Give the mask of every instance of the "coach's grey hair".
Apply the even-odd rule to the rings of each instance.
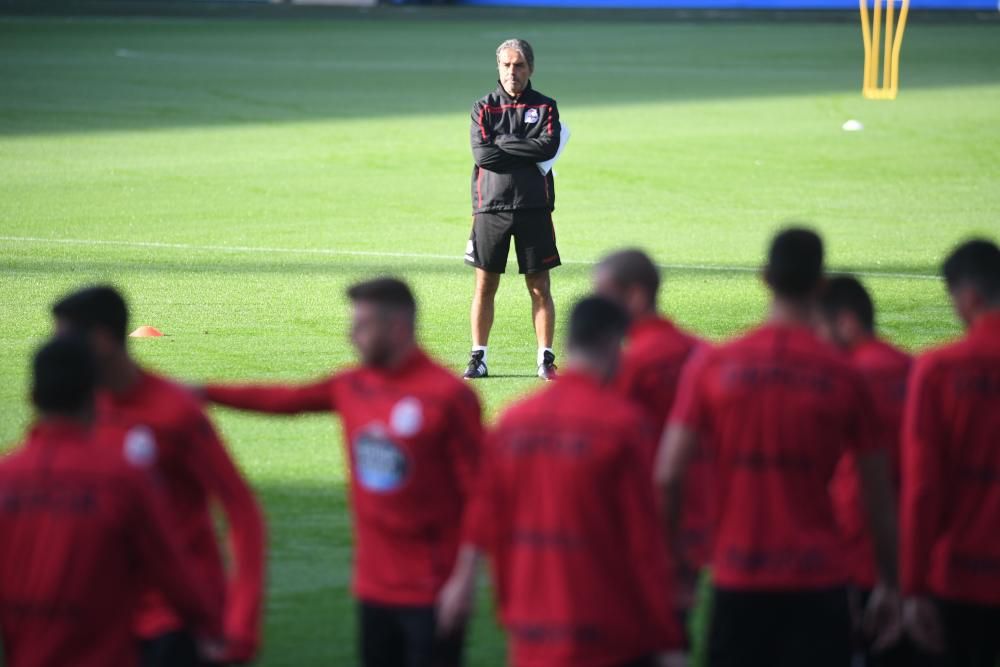
[[[496,51],[497,62],[499,62],[501,52],[507,49],[517,50],[525,60],[529,69],[533,71],[534,67],[534,56],[532,47],[528,42],[522,39],[513,38],[504,41],[498,47]]]

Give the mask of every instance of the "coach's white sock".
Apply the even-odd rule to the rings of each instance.
[[[546,352],[552,353],[554,355],[552,348],[546,348],[539,348],[537,354],[537,359],[536,364],[540,366],[544,361],[544,356]]]
[[[479,351],[483,353],[482,361],[485,363],[487,362],[487,357],[488,353],[487,350],[487,346],[473,345],[472,350],[473,353]]]

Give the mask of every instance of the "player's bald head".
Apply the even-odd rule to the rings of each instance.
[[[634,288],[639,288],[648,300],[650,304],[655,305],[658,291],[661,283],[661,278],[659,270],[648,255],[643,251],[637,248],[628,248],[608,254],[595,266],[595,274],[609,281],[617,288],[622,291]]]

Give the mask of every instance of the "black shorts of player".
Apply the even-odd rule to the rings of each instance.
[[[473,224],[465,255],[465,263],[492,273],[505,273],[511,238],[513,238],[520,274],[536,273],[560,266],[561,262],[556,244],[555,232],[550,211],[543,209],[526,209],[522,210],[480,213],[473,216]]]
[[[709,667],[850,667],[852,652],[851,620],[846,588],[795,592],[773,592],[741,591],[716,588],[713,593],[713,606],[709,632]]]
[[[436,627],[436,612],[433,606],[393,606],[361,601],[359,605],[360,645],[363,667],[460,667],[463,663],[465,633],[464,628],[447,637],[438,637]]]
[[[909,663],[911,667],[996,667],[1000,662],[1000,606],[981,605],[937,598],[935,602],[938,609],[943,627],[945,644],[945,654],[934,654],[923,651],[917,651]]]
[[[140,642],[140,667],[222,667],[223,663],[207,662],[200,657],[197,642],[192,634],[183,630],[166,633],[154,638],[146,639]]]

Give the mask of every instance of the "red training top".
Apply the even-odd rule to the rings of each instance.
[[[675,399],[682,370],[694,351],[703,344],[696,338],[680,330],[669,320],[654,315],[636,321],[629,331],[628,344],[623,353],[618,385],[629,399],[642,409],[649,422],[662,431],[666,424]],[[712,527],[714,519],[712,504],[714,495],[710,488],[711,470],[710,447],[699,447],[686,474],[684,487],[683,515],[681,519],[679,540],[686,560],[697,567],[707,564],[710,556]],[[654,439],[646,461],[652,471],[656,456],[658,440]]]
[[[220,636],[222,610],[188,561],[184,560],[176,535],[144,471],[126,463],[119,448],[99,447],[89,429],[67,422],[42,422],[35,426],[22,447],[0,460],[0,639],[7,667],[102,667],[137,664],[139,657],[132,626],[142,582],[155,581],[194,632],[206,637]]]
[[[910,595],[932,594],[954,600],[995,606],[1000,604],[1000,415],[1000,312],[994,311],[979,317],[963,340],[921,355],[913,367],[905,412],[902,459],[901,546],[901,579],[903,592]]]
[[[713,576],[718,587],[739,590],[811,590],[843,585],[849,581],[846,554],[836,523],[828,485],[843,452],[871,450],[875,445],[868,389],[859,373],[806,326],[767,324],[727,344],[698,355],[686,369],[670,424],[686,427],[711,442],[715,450],[715,478],[720,518],[713,553]]]
[[[907,381],[912,360],[906,353],[881,340],[870,338],[850,350],[850,359],[853,366],[861,372],[869,387],[876,420],[876,445],[887,449],[896,491],[899,487],[899,459],[902,419]],[[875,552],[868,520],[865,514],[860,482],[854,457],[846,454],[839,463],[830,487],[837,519],[846,542],[852,583],[864,590],[872,590],[877,582]]]
[[[639,412],[613,388],[602,387],[589,377],[568,371],[556,382],[507,410],[487,440],[479,492],[473,505],[470,538],[492,558],[500,616],[510,635],[510,663],[518,667],[601,667],[622,663],[683,645],[682,633],[672,612],[673,585],[662,523],[656,508],[647,456],[655,437]]]
[[[230,643],[228,660],[247,661],[253,657],[259,646],[265,562],[265,525],[252,492],[231,459],[196,398],[182,386],[142,370],[137,383],[123,394],[104,392],[98,397],[98,416],[102,442],[113,442],[117,452],[124,438],[125,456],[135,463],[149,467],[162,489],[186,558],[196,567],[215,599],[225,601],[224,637]],[[143,597],[135,628],[139,637],[151,638],[183,627],[175,609],[163,598],[163,592],[149,589]],[[227,522],[234,566],[228,586],[210,508],[215,501],[222,505]]]
[[[242,409],[273,413],[340,412],[351,465],[351,502],[354,513],[355,562],[354,591],[359,599],[383,604],[432,605],[452,569],[459,545],[464,511],[477,465],[482,433],[480,404],[475,394],[455,375],[417,350],[397,369],[387,370],[364,366],[344,371],[316,383],[299,386],[207,386],[206,396],[216,403]]]

